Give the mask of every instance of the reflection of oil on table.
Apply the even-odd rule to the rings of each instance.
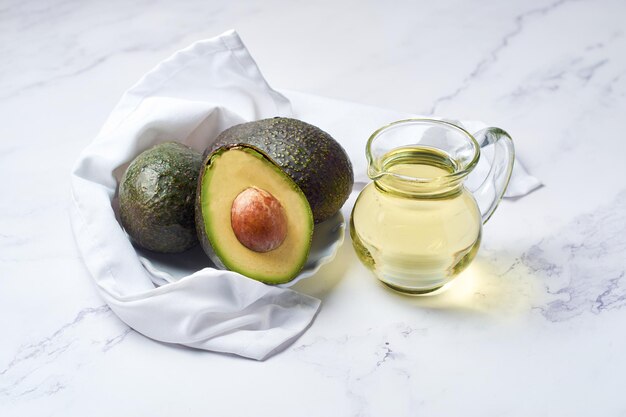
[[[619,173],[625,146],[619,134],[626,105],[624,5],[619,2],[532,1],[498,7],[484,3],[405,4],[402,8],[352,2],[326,5],[264,4],[263,8],[191,1],[186,4],[8,2],[0,15],[2,42],[0,174],[4,180],[0,202],[0,312],[3,342],[0,347],[0,416],[62,415],[275,415],[483,415],[616,415],[623,411],[621,375],[626,371],[624,326],[626,297],[624,278],[626,183]],[[505,201],[485,228],[479,256],[446,293],[426,298],[408,298],[385,289],[357,260],[347,237],[335,260],[292,288],[323,299],[322,309],[310,329],[288,350],[263,363],[151,342],[120,323],[97,295],[76,251],[67,219],[69,170],[123,91],[155,63],[194,40],[214,36],[234,24],[272,85],[425,114],[488,121],[509,131],[525,164],[546,186],[519,201]],[[347,146],[357,172],[365,172],[364,141],[374,128],[400,117],[398,112],[374,112],[367,108],[288,92],[297,114],[305,101],[309,108],[304,118],[315,124],[341,126],[331,133]],[[355,196],[343,208],[347,220]]]

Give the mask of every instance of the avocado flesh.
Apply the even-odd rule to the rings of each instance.
[[[219,135],[213,145],[208,148],[205,155],[224,145],[244,143],[252,145],[265,153],[290,176],[305,194],[313,212],[316,224],[329,218],[339,211],[351,193],[354,180],[352,165],[344,149],[327,133],[317,127],[297,119],[276,117],[237,125],[226,130]]]
[[[290,281],[298,274],[305,264],[310,248],[314,224],[311,210],[305,196],[295,183],[286,175],[266,156],[254,148],[245,145],[219,149],[205,159],[205,164],[199,180],[196,220],[200,241],[204,250],[218,267],[228,269],[269,284],[278,284]],[[233,202],[240,193],[251,187],[256,187],[272,194],[282,204],[287,220],[287,234],[283,242],[277,248],[267,252],[256,252],[243,245],[237,238],[232,228],[231,219],[231,209]]]
[[[182,252],[192,247],[198,243],[194,220],[195,197],[197,178],[202,162],[202,154],[179,143],[167,142],[155,146],[143,152],[133,160],[125,172],[120,182],[119,191],[120,219],[124,228],[135,243],[143,248],[157,252],[168,253]]]

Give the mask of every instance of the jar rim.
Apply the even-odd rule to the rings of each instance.
[[[382,126],[373,132],[368,139],[366,146],[366,155],[368,166],[368,175],[370,179],[376,180],[385,176],[391,176],[403,181],[419,183],[424,183],[441,182],[443,178],[452,181],[460,181],[470,173],[474,169],[480,158],[480,145],[471,133],[454,123],[444,120],[432,118],[408,118],[395,121]],[[388,130],[403,125],[416,125],[414,124],[430,125],[450,129],[460,133],[468,139],[472,145],[474,153],[472,158],[461,168],[442,176],[426,178],[414,177],[386,171],[375,162],[371,151],[374,140]]]

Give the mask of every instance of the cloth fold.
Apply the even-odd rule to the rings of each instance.
[[[230,271],[202,268],[174,282],[162,279],[156,281],[119,224],[113,208],[117,184],[129,162],[143,150],[165,141],[177,140],[202,152],[220,132],[237,123],[277,116],[292,116],[320,126],[340,141],[352,160],[357,174],[365,172],[364,146],[368,136],[379,126],[407,116],[396,112],[293,92],[280,93],[269,86],[238,36],[233,30],[214,38],[197,42],[176,53],[147,74],[124,94],[95,139],[82,153],[73,170],[71,221],[79,250],[103,298],[120,319],[139,332],[153,339],[212,351],[225,352],[261,360],[283,349],[295,340],[312,322],[320,306],[320,300],[292,290],[266,285]],[[519,194],[533,187],[533,178],[520,170],[520,175],[511,182],[510,188],[520,184]]]
[[[290,102],[283,96],[270,88],[236,33],[231,31],[215,38],[195,43],[158,65],[125,93],[96,138],[82,153],[73,170],[71,220],[80,252],[104,299],[115,313],[132,328],[149,337],[159,340],[209,350],[232,353],[256,359],[263,359],[295,339],[309,326],[320,306],[320,301],[304,294],[263,284],[233,272],[204,268],[176,282],[156,288],[129,240],[116,219],[112,204],[117,184],[127,165],[137,154],[158,143],[175,139],[201,152],[218,133],[237,123],[280,115],[287,116],[291,114]]]

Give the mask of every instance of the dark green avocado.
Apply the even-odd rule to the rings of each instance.
[[[198,174],[202,165],[202,158],[201,154],[179,143],[170,142],[157,145],[143,152],[131,162],[120,182],[119,191],[120,216],[122,225],[136,244],[146,249],[158,252],[169,253],[181,252],[194,246],[197,242],[194,218],[195,206],[195,196]]]
[[[344,149],[327,133],[315,126],[296,119],[276,117],[242,124],[231,127],[220,134],[215,141],[205,152],[205,156],[222,146],[242,143],[255,146],[265,153],[292,178],[304,193],[312,209],[315,223],[324,221],[339,211],[349,196],[354,182],[352,165]]]

